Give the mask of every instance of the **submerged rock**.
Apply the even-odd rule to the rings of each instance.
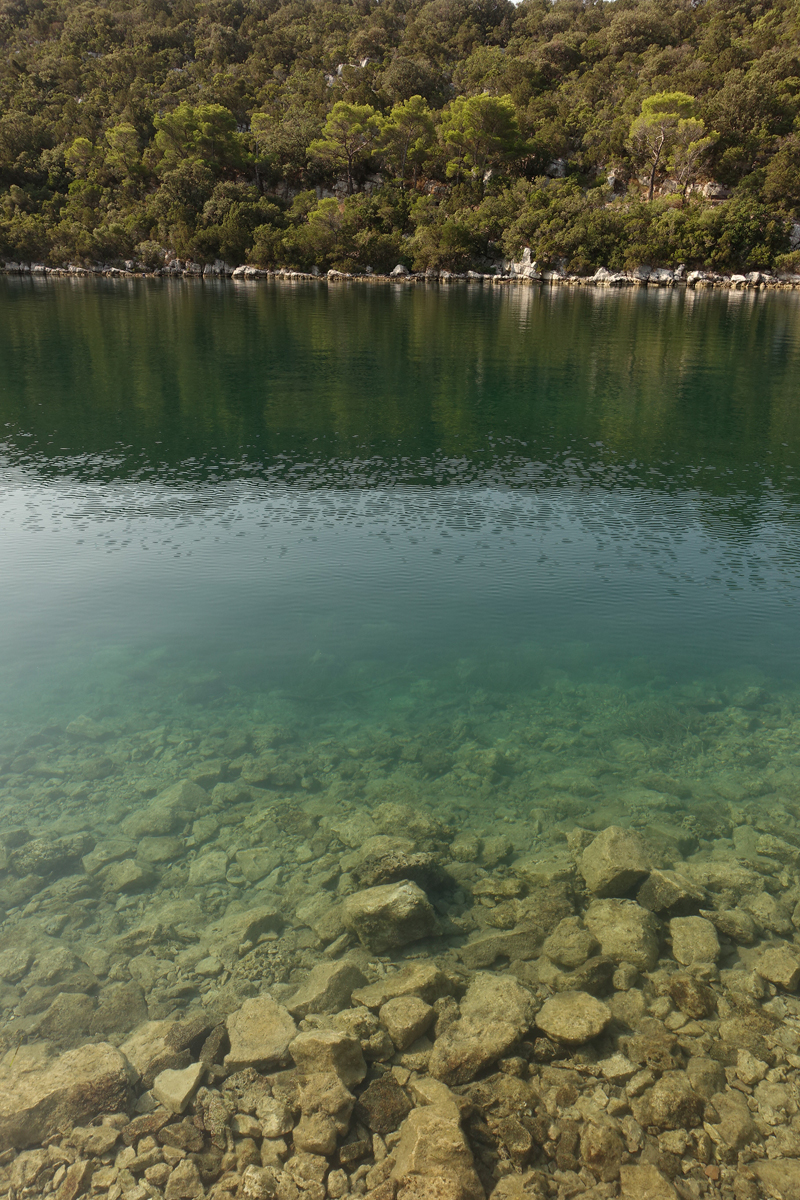
[[[588,993],[577,991],[565,991],[545,1002],[536,1017],[536,1024],[549,1037],[569,1045],[581,1045],[602,1033],[611,1020],[612,1014],[605,1004]]]
[[[392,1075],[388,1073],[372,1081],[358,1099],[357,1115],[372,1132],[383,1135],[397,1129],[413,1107],[406,1094]]]
[[[698,906],[706,902],[707,896],[704,890],[694,884],[677,870],[653,870],[640,888],[636,896],[637,902],[643,907],[655,913],[668,912],[673,915],[681,915],[685,912],[696,911]]]
[[[701,917],[672,918],[669,924],[673,955],[678,962],[685,966],[700,962],[715,963],[720,953],[720,945],[714,925],[709,921]]]
[[[147,836],[163,836],[175,833],[178,828],[196,815],[196,810],[205,807],[208,802],[208,793],[196,784],[187,780],[174,784],[161,793],[150,805],[132,814],[123,821],[122,826],[123,832],[129,837],[136,839]]]
[[[435,1020],[436,1014],[434,1008],[415,996],[401,996],[388,1001],[380,1010],[379,1019],[387,1031],[398,1051],[402,1051],[428,1031]]]
[[[658,1169],[655,1165],[648,1163],[622,1165],[620,1168],[621,1200],[680,1200],[679,1194],[673,1185]]]
[[[441,1103],[415,1109],[402,1125],[391,1177],[399,1184],[399,1197],[429,1197],[440,1196],[449,1200],[484,1200],[485,1194],[474,1166],[472,1155],[460,1126],[458,1110],[455,1105]]]
[[[669,1070],[641,1097],[632,1101],[631,1110],[635,1119],[643,1126],[654,1126],[660,1129],[694,1128],[702,1123],[705,1104],[704,1100],[693,1088],[685,1071]]]
[[[429,1074],[449,1085],[469,1082],[481,1071],[508,1053],[532,1024],[537,1006],[532,995],[511,977],[479,974],[470,985],[460,1007],[460,1016],[435,1041],[429,1064]]]
[[[0,1082],[0,1153],[13,1148],[21,1148],[41,1142],[65,1124],[85,1124],[102,1113],[125,1112],[129,1105],[134,1074],[125,1056],[109,1043],[100,1043],[65,1052],[58,1059],[48,1059],[41,1045],[20,1048]]]
[[[309,1117],[315,1114],[323,1114],[328,1118],[339,1135],[344,1136],[348,1132],[354,1105],[354,1097],[338,1075],[331,1070],[300,1076],[298,1083],[298,1098],[300,1110],[304,1117]],[[263,1105],[257,1110],[263,1127],[265,1118],[265,1111]],[[288,1129],[284,1128],[283,1132],[291,1132],[292,1116],[287,1110],[288,1122]]]
[[[199,1048],[211,1028],[202,1017],[185,1021],[161,1020],[144,1022],[122,1044],[121,1049],[141,1079],[143,1086],[149,1089],[160,1072],[168,1069],[179,1070],[189,1066],[192,1056],[191,1047]]]
[[[536,957],[542,944],[544,933],[540,925],[530,923],[525,923],[510,931],[483,933],[468,941],[460,950],[460,956],[465,966],[472,970],[481,970],[492,966],[498,958],[525,961]]]
[[[641,971],[651,971],[658,960],[660,927],[656,918],[633,901],[618,899],[606,899],[592,902],[584,917],[587,929],[594,935],[600,944],[603,955],[618,963],[629,963]]]
[[[751,914],[738,907],[720,910],[713,910],[699,909],[700,915],[710,921],[720,933],[738,943],[744,945],[752,945],[758,937],[759,928]]]
[[[10,866],[20,876],[31,874],[47,876],[65,873],[93,848],[95,840],[85,833],[67,838],[39,838],[29,841],[10,855]]]
[[[155,1099],[172,1113],[179,1114],[184,1112],[200,1084],[205,1073],[205,1066],[201,1063],[195,1063],[181,1070],[164,1070],[157,1075],[153,1083],[152,1092]]]
[[[643,838],[636,832],[611,825],[597,836],[584,851],[580,861],[580,869],[589,892],[598,897],[616,897],[623,896],[646,877],[650,870],[647,848]]]
[[[301,1018],[312,1012],[318,1014],[337,1013],[348,1005],[354,990],[367,984],[367,980],[361,969],[355,962],[345,959],[339,962],[321,962],[314,967],[306,980],[286,1005],[289,1012],[296,1018]]]
[[[714,1094],[710,1099],[710,1104],[714,1112],[708,1114],[709,1120],[721,1142],[732,1151],[739,1151],[752,1142],[761,1140],[761,1135],[750,1111],[746,1097],[735,1091],[727,1091]]]
[[[705,984],[689,975],[680,974],[672,976],[669,986],[669,995],[681,1012],[696,1020],[710,1017],[716,1010],[717,1002],[713,990]]]
[[[345,1087],[352,1088],[363,1080],[367,1070],[360,1043],[357,1039],[341,1032],[330,1030],[316,1030],[301,1033],[290,1043],[289,1052],[301,1075],[332,1073],[338,1076]]]
[[[749,1169],[763,1189],[763,1194],[771,1200],[800,1200],[800,1160],[795,1159],[778,1161],[755,1162],[749,1165]]]
[[[433,909],[421,888],[411,881],[403,882],[367,889],[347,897],[344,906],[344,919],[348,928],[357,935],[362,944],[376,954],[438,933],[439,929]]]
[[[800,949],[787,943],[781,943],[767,948],[762,955],[757,964],[756,969],[761,977],[789,991],[796,990],[800,981]]]
[[[571,970],[581,965],[598,952],[599,944],[593,934],[584,928],[579,918],[569,917],[561,921],[553,932],[545,941],[542,948],[548,958],[559,966]]]
[[[225,1066],[230,1071],[237,1071],[243,1068],[270,1069],[287,1063],[290,1044],[297,1034],[297,1028],[293,1019],[287,1010],[268,995],[264,995],[246,1000],[240,1009],[229,1016],[226,1023],[230,1042],[230,1050],[225,1059]]]
[[[400,996],[415,995],[432,1005],[436,1000],[453,992],[453,985],[440,968],[433,962],[410,963],[410,964],[371,985],[354,990],[351,998],[353,1003],[375,1010],[379,1009],[390,1000]]]

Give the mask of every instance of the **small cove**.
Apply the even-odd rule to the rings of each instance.
[[[531,855],[559,863],[612,824],[648,835],[659,868],[692,861],[696,873],[733,858],[789,907],[797,884],[777,845],[800,846],[800,404],[800,296],[781,294],[507,289],[47,280],[0,278],[0,822],[5,833],[0,892],[0,1054],[45,1043],[61,1050],[106,1038],[117,1044],[141,1021],[203,1011],[213,1026],[263,987],[283,1001],[346,933],[328,923],[338,900],[371,881],[358,852],[372,838],[395,838],[448,854],[448,883],[433,875],[428,889],[443,933],[425,944],[462,970],[477,931],[515,929]],[[283,913],[286,927],[246,939],[235,918],[266,904]],[[61,1020],[56,997],[84,991],[92,1004]]]

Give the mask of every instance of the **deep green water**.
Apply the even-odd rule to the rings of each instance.
[[[446,720],[451,749],[460,722],[482,709],[480,744],[500,746],[512,762],[534,712],[565,740],[549,767],[563,769],[586,755],[577,734],[586,728],[596,757],[623,737],[638,739],[650,763],[698,776],[740,767],[767,773],[786,767],[794,748],[774,749],[774,730],[792,728],[800,678],[800,305],[795,295],[467,288],[1,280],[0,292],[0,744],[13,754],[30,731],[88,714],[118,729],[144,729],[173,718],[197,729],[279,718],[308,736],[369,737],[376,731],[426,736]],[[714,713],[729,748],[720,760],[699,727]],[[421,795],[447,763],[418,772]],[[741,695],[762,688],[753,720],[753,705]]]

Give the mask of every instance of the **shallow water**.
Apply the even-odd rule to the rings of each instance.
[[[586,1125],[601,1102],[620,1131],[648,1128],[642,1158],[706,1191],[708,1179],[796,1164],[799,1005],[793,944],[800,921],[800,656],[796,631],[800,569],[800,312],[797,295],[572,292],[561,290],[0,279],[0,1193],[28,1170],[55,1181],[57,1130],[16,1119],[53,1054],[110,1040],[139,1072],[127,1109],[150,1113],[169,1038],[197,1037],[173,1065],[203,1057],[189,1131],[210,1130],[203,1107],[236,1079],[230,1017],[265,991],[312,1027],[350,1020],[353,981],[331,1002],[308,973],[318,966],[391,985],[393,964],[436,962],[447,990],[495,988],[491,1019],[518,980],[532,1012],[503,1051],[523,1055],[480,1067],[473,1148],[487,1195],[509,1170],[534,1164],[552,1197],[575,1196],[596,1177],[555,1147],[552,1114],[578,1113],[546,1063],[585,1067]],[[654,1140],[653,1110],[616,1084],[619,1052],[638,1054],[626,1032],[646,1027],[717,1081],[746,1086],[756,1148],[739,1154],[701,1129]],[[371,1076],[440,1072],[455,1002],[448,996],[431,1032],[402,1050],[371,1016]],[[510,1163],[514,1132],[485,1145],[494,1087],[514,1078],[548,1133]],[[412,934],[392,914],[378,942],[357,921],[362,889],[409,879],[422,885]],[[564,991],[615,1019],[585,1045],[554,1043],[542,1001]],[[113,1199],[144,1172],[150,1138],[95,1163],[92,1189]],[[370,1140],[375,1164],[340,1154],[353,1195],[366,1189],[381,1148]],[[221,1153],[202,1155],[204,1179],[239,1187]],[[625,861],[608,887],[591,882],[611,843]],[[276,1166],[290,1147],[267,1132],[259,1153]],[[237,1138],[236,1171],[259,1154],[255,1140]],[[6,1148],[48,1138],[48,1151],[10,1158]],[[701,1008],[684,1011],[693,980],[708,980]],[[258,1037],[245,1058],[266,1070]]]
[[[69,719],[99,706],[119,720],[137,719],[143,709],[173,713],[191,689],[195,712],[223,715],[231,704],[299,703],[301,718],[332,717],[342,696],[370,686],[369,703],[347,700],[365,726],[396,711],[424,725],[431,715],[413,690],[423,683],[456,709],[480,686],[499,697],[534,698],[558,676],[578,684],[613,682],[627,698],[689,686],[719,691],[750,683],[794,690],[800,677],[796,620],[799,556],[800,413],[796,401],[800,317],[795,296],[639,292],[622,296],[527,289],[403,289],[83,283],[4,280],[0,297],[1,516],[0,715],[8,729]]]
[[[125,717],[141,703],[133,676],[146,676],[149,703],[170,707],[179,681],[214,675],[224,687],[257,701],[277,691],[334,688],[402,673],[387,689],[401,697],[415,680],[469,669],[498,691],[535,692],[543,669],[590,677],[619,673],[621,686],[719,685],[724,672],[748,672],[796,684],[800,666],[793,630],[798,577],[799,317],[795,296],[564,293],[534,290],[318,288],[36,283],[4,280],[0,350],[2,441],[2,714],[7,722],[57,720],[97,703],[113,703]]]
[[[313,833],[391,800],[484,836],[503,831],[518,853],[554,842],[573,825],[672,823],[709,847],[753,808],[759,827],[785,833],[800,786],[800,643],[796,637],[800,576],[800,309],[795,295],[570,292],[566,290],[26,280],[0,279],[0,803],[11,868],[0,881],[6,929],[39,912],[73,944],[133,927],[166,899],[200,896],[206,916],[271,895],[289,906],[314,886],[313,866],[330,852]],[[112,842],[155,796],[187,777],[206,791],[209,803],[173,831],[185,841],[152,847],[144,876],[84,893],[75,857],[95,844],[112,862],[137,858],[135,841]],[[236,855],[264,840],[259,813],[304,813],[269,828],[284,856],[280,872],[245,880]],[[47,867],[13,856],[31,840],[83,836],[85,841]],[[205,843],[229,865],[205,882],[185,873]],[[378,822],[336,835],[347,846],[384,827]],[[176,1001],[145,988],[152,1016]]]

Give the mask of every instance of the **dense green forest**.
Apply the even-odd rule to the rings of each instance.
[[[800,269],[796,224],[800,207],[800,0],[522,0],[350,0],[0,0],[0,258],[54,263],[137,261],[155,268],[168,254],[195,261],[382,271],[401,261],[410,268],[463,270],[530,249],[533,259],[579,271],[646,263],[731,269]]]

